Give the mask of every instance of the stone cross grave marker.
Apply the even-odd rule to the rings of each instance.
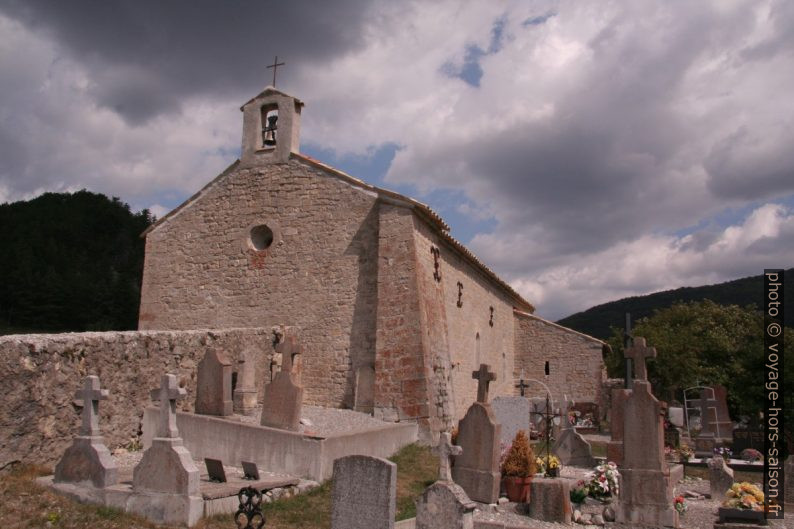
[[[497,501],[500,483],[499,460],[499,446],[501,431],[501,426],[496,420],[491,407],[488,403],[488,383],[497,379],[487,364],[481,364],[480,369],[473,372],[472,377],[478,380],[478,400],[470,406],[465,416],[459,423],[458,445],[462,447],[463,453],[455,458],[455,464],[452,470],[452,475],[455,482],[460,485],[471,499],[484,503],[493,503]]]
[[[186,389],[178,387],[177,377],[172,374],[167,374],[162,376],[160,388],[154,389],[149,393],[152,400],[158,400],[160,409],[158,425],[157,437],[164,438],[178,438],[179,434],[176,422],[176,401],[180,400],[186,396]]]
[[[496,380],[496,375],[492,372],[487,364],[481,364],[478,370],[472,372],[472,378],[478,381],[477,402],[487,403],[488,399],[489,383]]]
[[[94,487],[103,488],[117,483],[117,467],[109,451],[104,443],[98,423],[98,402],[108,397],[108,391],[100,388],[100,382],[97,376],[85,376],[83,388],[77,391],[75,397],[83,400],[82,421],[78,436],[74,439],[72,444],[65,452],[55,467],[54,476],[54,482],[68,482],[73,483],[90,482]]]
[[[208,415],[227,416],[233,413],[232,389],[231,384],[231,364],[226,356],[222,351],[213,348],[207,351],[198,366],[197,383],[195,406],[195,413]]]
[[[189,506],[191,510],[201,508],[202,502],[199,490],[200,473],[193,460],[190,453],[183,445],[176,423],[176,400],[186,397],[186,391],[178,386],[176,376],[172,374],[162,375],[160,388],[151,391],[151,399],[160,401],[160,413],[157,436],[153,438],[150,446],[144,453],[140,463],[133,469],[133,490],[137,492],[173,494],[188,497],[184,500],[173,500]]]
[[[335,459],[333,466],[332,503],[331,529],[393,529],[396,510],[396,485],[397,469],[396,464],[382,458],[360,455],[353,455]]]
[[[275,376],[272,382],[265,386],[264,399],[260,424],[264,426],[297,431],[299,427],[303,393],[303,387],[296,382],[296,378],[293,373],[293,357],[301,352],[301,348],[293,334],[286,334],[282,340],[276,346],[275,350],[282,354],[282,368]]]
[[[634,365],[634,371],[635,379],[640,380],[647,380],[647,373],[646,358],[655,358],[657,355],[655,347],[647,347],[645,338],[640,337],[636,337],[632,346],[625,351],[624,356],[632,360]]]
[[[635,379],[634,387],[625,403],[623,436],[624,440],[623,463],[619,502],[616,513],[618,522],[633,526],[643,525],[673,527],[677,524],[678,513],[672,508],[673,494],[673,487],[668,466],[664,459],[663,426],[664,410],[662,404],[652,395],[650,383],[642,379]]]
[[[450,461],[450,456],[457,456],[462,454],[463,449],[459,446],[451,444],[451,434],[448,432],[442,432],[440,435],[439,442],[435,450],[439,457],[439,480],[444,481],[452,481]]]
[[[98,422],[98,411],[99,401],[107,399],[109,392],[105,389],[100,389],[100,382],[98,376],[86,376],[84,380],[84,387],[76,392],[75,397],[83,400],[82,421],[80,435],[85,436],[99,436],[101,433]]]

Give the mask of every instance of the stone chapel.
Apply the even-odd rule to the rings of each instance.
[[[414,420],[434,432],[452,427],[475,399],[477,386],[471,372],[487,362],[498,378],[491,386],[491,395],[515,395],[518,378],[542,380],[556,397],[600,404],[603,373],[603,342],[532,315],[535,308],[451,235],[449,226],[430,207],[409,197],[373,186],[299,152],[302,101],[270,86],[243,105],[242,156],[206,186],[145,231],[146,249],[139,322],[139,330],[175,330],[267,327],[280,324],[299,327],[302,346],[301,373],[306,404],[357,409],[387,420]]]

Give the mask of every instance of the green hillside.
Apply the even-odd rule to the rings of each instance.
[[[743,307],[751,304],[760,308],[763,298],[763,274],[718,284],[698,287],[686,287],[640,296],[631,297],[599,305],[559,320],[559,324],[604,340],[611,336],[610,327],[623,327],[626,312],[630,313],[633,321],[652,315],[655,310],[669,307],[677,301],[697,301],[708,299],[720,305],[737,305]],[[787,307],[794,301],[794,268],[786,270],[785,295],[788,301]],[[794,309],[785,312],[785,326],[794,327]]]
[[[0,287],[0,334],[31,332],[46,332],[136,329],[145,242],[139,236],[153,221],[148,211],[132,213],[128,205],[117,199],[86,191],[73,193],[47,193],[32,200],[0,205],[0,267],[3,277]]]

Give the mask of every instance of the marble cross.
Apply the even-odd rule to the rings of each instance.
[[[490,366],[486,364],[480,364],[479,370],[472,372],[472,378],[478,380],[478,385],[477,402],[488,403],[488,387],[490,382],[496,380],[496,375],[490,370]]]
[[[98,422],[98,410],[99,400],[105,400],[108,396],[108,390],[104,389],[100,389],[100,382],[97,376],[91,375],[85,377],[83,389],[76,391],[75,398],[83,400],[82,423],[80,431],[80,436],[100,436],[101,433]]]
[[[646,358],[655,358],[657,355],[656,351],[654,347],[647,347],[645,338],[640,337],[636,337],[632,346],[625,351],[624,356],[633,360],[635,374],[635,378],[639,380],[647,380],[647,375]]]
[[[282,340],[275,347],[275,352],[282,354],[282,362],[281,371],[288,374],[292,373],[294,367],[293,364],[293,360],[294,356],[302,352],[302,348],[297,342],[296,336],[290,335],[285,335]]]
[[[448,432],[442,432],[440,435],[439,443],[435,450],[439,457],[439,481],[452,481],[450,461],[450,456],[457,456],[462,454],[463,448],[459,446],[452,444],[451,439],[451,434]]]
[[[153,400],[159,400],[160,404],[160,413],[157,437],[164,438],[175,438],[180,437],[176,423],[176,401],[185,397],[187,393],[185,389],[178,387],[177,378],[174,374],[164,374],[161,380],[161,387],[151,391],[150,395]]]

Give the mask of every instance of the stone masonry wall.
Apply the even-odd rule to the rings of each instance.
[[[273,353],[271,329],[227,329],[219,330],[120,332],[14,335],[0,337],[0,385],[3,389],[3,397],[0,401],[0,466],[14,459],[33,463],[52,464],[57,461],[78,431],[82,406],[73,398],[85,375],[99,375],[102,386],[110,391],[109,399],[100,402],[100,426],[107,445],[111,448],[128,445],[138,439],[144,407],[151,404],[148,392],[159,385],[162,374],[175,373],[189,393],[178,405],[181,410],[192,411],[194,407],[197,365],[209,347],[218,347],[227,352],[234,370],[238,369],[239,354],[245,350],[253,351],[260,358],[256,365],[256,383],[261,395]]]
[[[376,194],[355,187],[295,158],[286,163],[265,165],[247,169],[232,168],[147,235],[139,329],[179,329],[253,327],[269,327],[279,324],[301,327],[304,356],[301,360],[305,403],[335,407],[353,405],[356,368],[375,365],[375,323],[377,303],[378,227]],[[262,224],[269,226],[276,238],[269,248],[258,252],[248,245],[251,227]]]
[[[431,412],[422,335],[422,327],[416,277],[416,260],[414,235],[415,215],[407,208],[380,203],[379,245],[378,297],[377,318],[377,351],[375,369],[374,413],[376,417],[394,421],[406,418],[428,418]]]
[[[547,321],[535,316],[515,311],[516,360],[514,375],[517,379],[522,376],[526,379],[532,378],[540,380],[549,387],[554,399],[559,399],[566,395],[570,399],[580,402],[600,403],[603,376],[602,342],[596,339]],[[532,384],[528,390],[527,396],[544,396],[546,392],[537,384]],[[545,376],[545,364],[549,361],[549,375]]]
[[[446,307],[447,330],[450,355],[452,364],[452,380],[456,419],[462,418],[476,398],[478,382],[471,377],[472,372],[479,368],[480,363],[488,363],[498,379],[490,384],[489,393],[490,397],[513,394],[514,348],[513,302],[502,289],[487,279],[442,239],[440,245],[442,264],[441,270],[444,300]],[[433,261],[429,248],[419,250],[420,258]],[[463,285],[461,301],[463,306],[458,307],[458,281]],[[491,318],[490,307],[494,307],[492,327],[489,323]]]

